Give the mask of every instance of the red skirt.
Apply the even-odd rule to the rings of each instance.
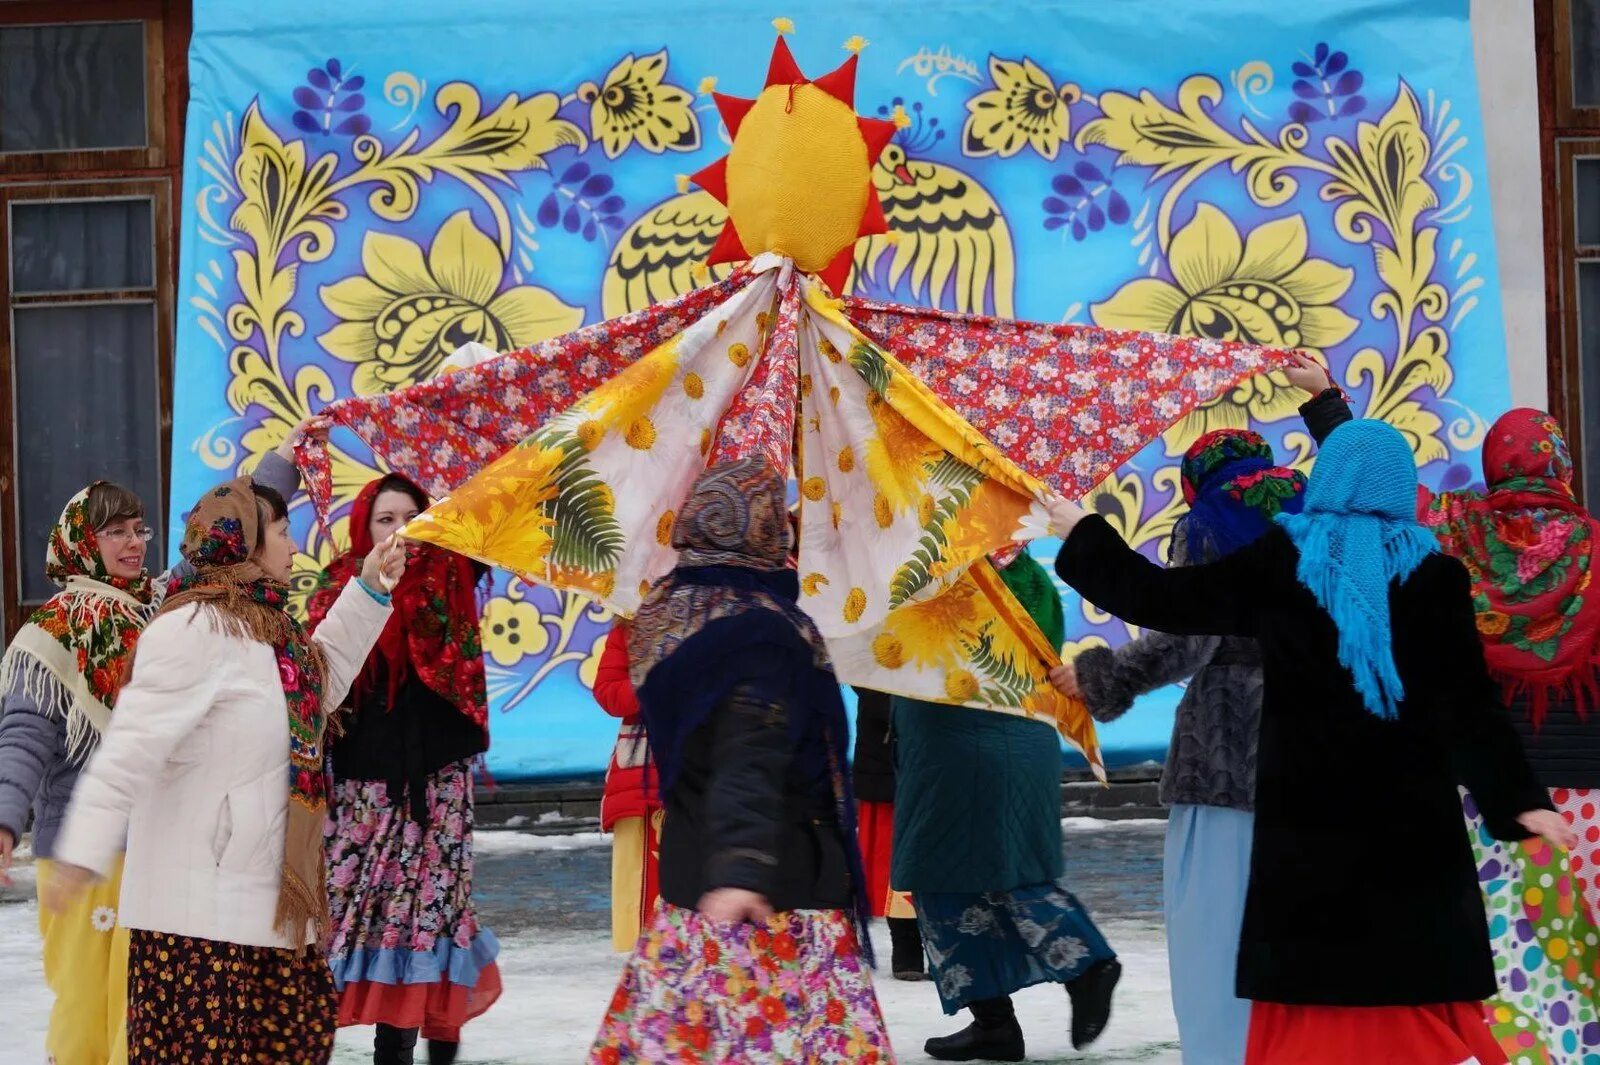
[[[867,886],[867,896],[874,918],[883,918],[886,914],[891,890],[890,881],[894,810],[893,803],[858,802],[858,836]]]
[[[1503,1065],[1508,1060],[1484,1021],[1482,1006],[1477,1003],[1448,1003],[1417,1006],[1348,1007],[1288,1005],[1257,1001],[1252,1004],[1246,1065]]]

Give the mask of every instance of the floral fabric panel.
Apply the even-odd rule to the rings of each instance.
[[[613,377],[736,292],[750,279],[743,275],[644,310],[592,325],[463,369],[381,395],[345,399],[330,405],[321,413],[354,432],[391,469],[405,473],[436,499],[445,495],[587,393]],[[367,467],[356,467],[318,440],[307,440],[297,448],[309,495],[325,524],[337,496],[351,495],[373,477]]]
[[[1269,381],[1267,373],[1283,360],[1273,349],[1244,343],[1124,329],[1016,321],[852,299],[845,306],[852,321],[1028,473],[1070,496],[1082,495],[1192,411],[1254,379]],[[1289,388],[1295,407],[1305,397]]]

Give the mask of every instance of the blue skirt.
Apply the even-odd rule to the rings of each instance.
[[[1060,880],[1004,892],[976,893],[914,893],[914,900],[933,977],[944,1011],[951,1015],[972,1002],[1002,997],[1029,986],[1045,982],[1068,983],[1096,963],[1116,956],[1083,907]]]
[[[1164,850],[1163,906],[1167,936],[1172,1000],[1179,1029],[1182,1054],[1185,1065],[1240,1065],[1245,1059],[1251,1003],[1235,996],[1237,958],[1252,848],[1253,814],[1237,810],[1212,806],[1176,805],[1170,811]]]

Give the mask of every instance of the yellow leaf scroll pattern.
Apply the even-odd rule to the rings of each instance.
[[[1300,345],[1316,348],[1338,343],[1352,334],[1354,321],[1336,305],[1351,286],[1346,270],[1305,255],[1304,220],[1299,215],[1274,219],[1243,238],[1214,208],[1201,204],[1190,222],[1174,232],[1175,209],[1196,180],[1219,166],[1244,175],[1246,190],[1256,204],[1268,209],[1289,203],[1303,174],[1321,181],[1320,197],[1334,206],[1334,230],[1348,243],[1370,246],[1381,289],[1367,305],[1373,318],[1392,322],[1397,337],[1392,359],[1372,346],[1356,352],[1343,371],[1347,385],[1368,385],[1364,416],[1386,420],[1406,435],[1420,464],[1448,457],[1441,419],[1415,398],[1426,387],[1441,395],[1451,384],[1448,331],[1441,325],[1449,311],[1450,292],[1433,277],[1439,228],[1425,214],[1438,200],[1427,174],[1433,147],[1414,92],[1402,80],[1390,107],[1377,122],[1359,122],[1353,141],[1329,136],[1321,144],[1326,158],[1311,154],[1308,127],[1288,122],[1272,138],[1241,117],[1238,136],[1212,117],[1224,91],[1217,79],[1201,75],[1184,80],[1171,107],[1147,89],[1135,95],[1106,91],[1097,99],[1102,115],[1085,124],[1076,137],[1077,146],[1100,144],[1119,151],[1119,164],[1154,168],[1153,179],[1179,175],[1164,191],[1154,227],[1177,285],[1150,279],[1132,281],[1094,311],[1102,325],[1163,320],[1179,331],[1272,343],[1298,333]],[[1168,453],[1177,454],[1206,427],[1287,417],[1288,401],[1279,394],[1282,382],[1263,376],[1238,389],[1218,406],[1203,410],[1167,439]]]
[[[488,182],[510,185],[512,174],[549,167],[545,157],[562,146],[584,147],[584,132],[557,116],[561,98],[553,93],[509,94],[487,113],[478,91],[466,82],[442,85],[433,100],[449,127],[427,142],[415,128],[391,149],[370,133],[355,138],[350,149],[357,165],[339,177],[340,158],[332,151],[313,157],[304,140],[283,140],[253,103],[242,118],[232,176],[239,202],[229,221],[242,246],[232,252],[238,295],[223,317],[231,341],[229,403],[240,415],[256,404],[266,413],[244,446],[253,455],[336,395],[333,380],[314,363],[289,373],[283,361],[284,338],[304,335],[305,319],[293,308],[301,266],[326,260],[335,246],[335,225],[349,216],[342,196],[369,187],[368,205],[385,222],[404,222],[416,211],[421,184],[448,175],[478,195],[496,222],[495,255],[486,255],[482,236],[463,215],[442,226],[426,259],[414,244],[363,248],[371,288],[342,282],[324,290],[346,322],[330,349],[350,360],[369,346],[380,363],[379,346],[393,343],[400,369],[376,367],[358,373],[358,386],[373,390],[425,376],[452,329],[464,340],[507,334],[555,335],[581,324],[570,309],[542,290],[522,286],[497,295],[513,233],[506,207]],[[364,466],[335,451],[335,504],[346,502],[371,475]],[[376,258],[384,258],[388,268],[371,269]]]

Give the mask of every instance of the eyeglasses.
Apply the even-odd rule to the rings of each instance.
[[[153,539],[154,530],[147,526],[140,526],[130,531],[118,530],[96,530],[96,538],[100,541],[106,543],[130,543],[136,540],[148,543]]]

